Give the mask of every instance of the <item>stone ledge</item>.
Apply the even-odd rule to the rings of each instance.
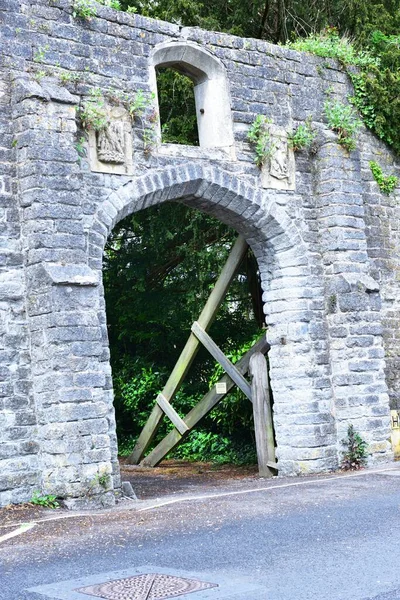
[[[88,286],[97,286],[99,282],[98,274],[86,265],[71,265],[47,264],[43,266],[53,286],[54,285],[65,285]]]

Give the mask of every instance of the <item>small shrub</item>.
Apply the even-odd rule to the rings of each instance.
[[[90,91],[90,98],[82,103],[82,104],[77,110],[83,129],[88,130],[100,131],[106,128],[108,123],[108,117],[104,99],[100,89],[97,88]]]
[[[255,159],[255,163],[260,169],[266,161],[272,156],[274,149],[274,144],[272,143],[269,129],[269,125],[272,121],[265,116],[261,115],[257,115],[257,116],[250,128],[248,132],[247,137],[250,142],[254,147],[256,155]]]
[[[352,106],[350,105],[346,105],[337,100],[333,101],[327,101],[324,105],[325,114],[327,118],[329,127],[338,134],[338,142],[349,151],[356,149],[356,135],[362,124],[361,120],[357,116]]]
[[[33,61],[37,63],[42,63],[45,57],[46,53],[49,49],[49,45],[47,44],[46,46],[42,47],[38,47],[36,51],[33,56]]]
[[[299,124],[295,130],[288,136],[288,141],[290,146],[295,152],[311,148],[312,144],[316,137],[316,132],[312,129],[311,118],[310,116],[303,124]]]
[[[135,93],[125,93],[120,90],[113,89],[109,91],[108,96],[109,100],[114,104],[123,106],[128,112],[132,120],[143,118],[142,117],[146,110],[150,105],[155,96],[155,93],[147,94],[142,90],[140,89]]]
[[[70,83],[76,84],[78,82],[82,79],[82,75],[80,73],[68,71],[67,71],[60,73],[58,77],[63,84]]]
[[[89,20],[96,16],[97,12],[95,4],[92,0],[73,0],[72,5],[72,14],[74,18],[79,18],[85,20]]]
[[[30,501],[31,504],[42,506],[48,508],[55,509],[61,507],[55,495],[42,495],[39,491],[35,491]]]
[[[384,194],[388,195],[393,192],[396,187],[398,183],[398,178],[393,175],[385,175],[381,167],[375,162],[371,161],[369,164],[373,175],[380,189]]]
[[[367,444],[355,430],[353,425],[349,424],[347,432],[347,438],[342,439],[342,443],[347,449],[343,452],[343,456],[341,464],[341,468],[344,470],[357,470],[365,466],[367,459]]]

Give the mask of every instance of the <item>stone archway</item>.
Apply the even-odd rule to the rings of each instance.
[[[102,203],[94,216],[89,235],[89,266],[98,272],[101,268],[101,257],[107,237],[116,223],[129,214],[168,200],[178,200],[207,212],[233,227],[247,239],[258,260],[263,285],[266,317],[269,328],[271,381],[275,401],[274,412],[280,473],[310,472],[334,467],[336,463],[336,441],[335,428],[326,389],[320,394],[315,381],[323,377],[315,365],[315,353],[312,342],[312,332],[323,326],[323,311],[309,311],[309,301],[318,299],[320,289],[313,280],[307,254],[298,231],[282,209],[277,206],[273,192],[258,191],[234,176],[217,168],[205,168],[191,163],[181,167],[164,169],[130,181],[121,186]],[[324,419],[325,435],[321,438],[320,429],[311,426],[316,411]],[[104,323],[104,300],[100,290],[101,298],[99,320]],[[108,356],[108,344],[106,336],[103,341],[106,355]],[[116,446],[112,448],[114,466],[116,464]],[[109,434],[115,444],[114,424]]]

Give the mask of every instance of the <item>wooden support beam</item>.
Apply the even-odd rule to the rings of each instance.
[[[226,384],[226,392],[221,394],[216,393],[216,384],[184,418],[184,422],[189,430],[182,435],[174,428],[149,454],[146,458],[141,461],[141,466],[156,466],[164,459],[167,454],[181,443],[189,434],[193,429],[226,395],[235,385],[231,378],[226,374],[217,382]],[[264,355],[269,349],[269,345],[264,334],[253,347],[249,349],[246,353],[235,365],[236,369],[243,375],[248,371],[249,363],[251,356],[255,353],[260,352]]]
[[[176,428],[182,436],[189,429],[185,423],[167,400],[161,393],[157,397],[156,401],[159,406],[165,414],[171,421]]]
[[[198,319],[200,326],[206,330],[210,326],[245,255],[248,249],[248,245],[245,239],[239,236],[234,245],[218,279]],[[198,350],[199,342],[195,335],[191,334],[164,388],[161,393],[168,402],[172,400],[179,388]],[[144,455],[156,432],[163,416],[163,412],[160,406],[156,403],[147,422],[138,439],[134,449],[127,462],[131,464],[138,464]]]
[[[272,469],[278,466],[272,467],[276,464],[275,455],[275,449],[271,407],[270,401],[267,364],[265,356],[261,352],[256,352],[251,357],[249,363],[249,371],[252,377],[252,382],[251,387],[253,398],[253,410],[256,444],[259,472],[260,477],[272,477],[274,473]]]
[[[222,351],[207,333],[200,325],[198,322],[194,322],[192,326],[192,331],[198,339],[210,353],[213,357],[222,367],[234,382],[243,392],[247,396],[250,401],[252,401],[252,397],[251,388],[249,384],[243,376],[225,355]]]

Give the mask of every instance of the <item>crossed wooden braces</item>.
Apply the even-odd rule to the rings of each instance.
[[[236,384],[253,404],[253,410],[258,461],[260,475],[268,477],[273,475],[277,468],[275,457],[275,445],[268,382],[267,363],[264,355],[270,349],[264,334],[253,346],[234,366],[207,333],[235,275],[248,250],[248,245],[244,238],[239,236],[233,247],[218,279],[197,321],[193,323],[188,340],[163,390],[157,397],[152,412],[139,437],[132,453],[128,459],[129,463],[144,466],[156,466],[173,449],[186,438],[193,429],[226,395]],[[213,357],[222,367],[226,373],[218,382],[182,420],[171,403],[189,369],[198,350],[201,342]],[[164,415],[169,417],[175,428],[144,458],[145,453],[151,443]],[[243,376],[249,371],[252,376],[252,385]]]

